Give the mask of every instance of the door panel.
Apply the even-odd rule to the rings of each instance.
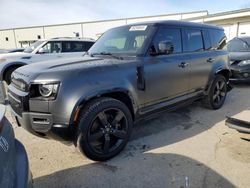
[[[146,92],[144,97],[146,105],[148,105],[170,99],[175,97],[186,93],[189,89],[189,70],[190,70],[189,66],[183,67],[180,66],[181,63],[186,62],[188,57],[184,55],[180,54],[170,55],[154,57],[149,57],[146,61],[144,67],[145,74]]]

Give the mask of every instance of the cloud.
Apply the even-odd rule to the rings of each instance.
[[[44,25],[67,23],[88,21],[119,18],[165,14],[180,12],[187,12],[207,9],[212,12],[226,11],[232,9],[242,8],[243,5],[248,6],[247,2],[244,0],[238,0],[236,6],[234,0],[221,1],[213,0],[204,0],[196,1],[192,0],[188,1],[184,0],[141,0],[126,0],[121,1],[115,0],[62,0],[0,0],[0,29],[7,28],[31,26]],[[217,6],[214,6],[215,2]]]

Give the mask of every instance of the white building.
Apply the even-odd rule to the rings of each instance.
[[[196,22],[201,22],[218,25],[222,26],[225,30],[226,36],[230,39],[236,36],[243,35],[250,35],[250,9],[240,9],[240,10],[224,12],[215,14],[208,14],[208,11],[202,11],[182,13],[152,16],[120,19],[97,21],[54,25],[41,26],[9,29],[0,30],[0,49],[5,49],[23,47],[39,39],[46,39],[56,37],[75,37],[77,32],[80,37],[92,38],[96,39],[104,32],[109,29],[117,26],[139,22],[158,20],[184,20]]]

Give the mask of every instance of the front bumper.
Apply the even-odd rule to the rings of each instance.
[[[226,121],[226,125],[230,128],[234,129],[242,133],[245,133],[250,134],[250,122],[249,122],[242,120],[234,118],[228,117]]]
[[[230,78],[230,82],[233,83],[250,83],[250,70],[249,68],[245,69],[247,68],[236,66],[238,67],[231,67],[231,73],[232,73]]]
[[[75,131],[70,126],[66,125],[59,125],[54,123],[52,114],[43,113],[31,112],[22,112],[22,116],[18,116],[12,108],[12,111],[19,126],[23,127],[25,129],[29,132],[35,135],[40,137],[49,139],[50,138],[60,141],[72,141],[75,135]]]

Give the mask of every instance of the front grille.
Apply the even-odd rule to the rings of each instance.
[[[9,93],[8,93],[10,105],[13,110],[17,115],[22,116],[22,112],[27,111],[28,111],[28,101],[27,97],[21,97],[17,95],[9,90]]]

